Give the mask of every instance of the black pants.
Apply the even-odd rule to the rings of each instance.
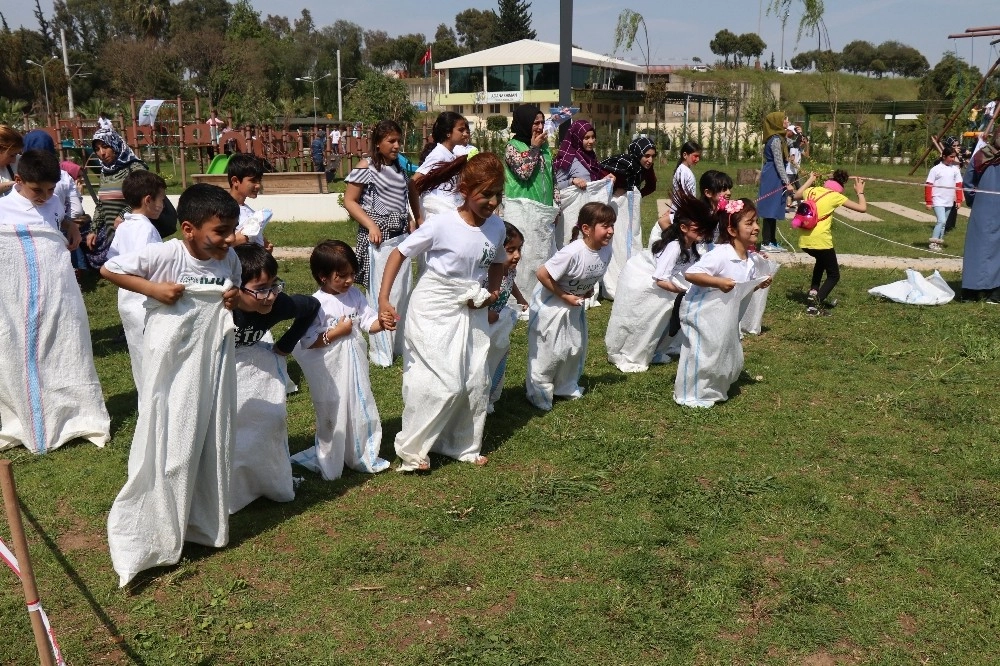
[[[943,231],[947,232],[952,230],[956,228],[957,224],[957,217],[958,205],[953,205],[950,210],[948,217],[946,221],[945,230]]]
[[[815,258],[816,262],[812,276],[811,289],[818,290],[817,302],[821,303],[826,300],[830,293],[839,281],[840,277],[839,266],[834,249],[815,249],[803,248],[804,252]],[[826,280],[821,283],[824,272],[826,273]]]
[[[776,218],[763,218],[762,241],[762,245],[773,245],[777,244],[776,239]]]

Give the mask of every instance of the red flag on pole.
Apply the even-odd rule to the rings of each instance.
[[[427,50],[421,59],[419,63],[420,65],[424,65],[432,59],[432,53],[430,45]]]

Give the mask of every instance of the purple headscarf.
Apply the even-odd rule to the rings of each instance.
[[[558,157],[553,164],[553,168],[569,171],[574,160],[578,160],[590,173],[591,181],[599,180],[605,176],[607,172],[601,167],[594,151],[584,149],[582,143],[584,138],[588,132],[595,131],[593,125],[587,121],[579,120],[572,123],[560,145]]]

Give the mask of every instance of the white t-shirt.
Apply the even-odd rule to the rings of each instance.
[[[653,281],[671,281],[677,286],[685,290],[689,288],[690,284],[684,277],[684,273],[695,263],[693,248],[688,250],[688,261],[680,261],[681,249],[680,241],[670,241],[656,258],[656,264],[652,276]]]
[[[164,282],[184,284],[222,284],[228,278],[236,287],[241,285],[241,266],[235,251],[231,249],[223,260],[212,259],[200,260],[192,256],[181,239],[173,239],[165,242],[147,245],[134,253],[120,255],[107,261],[105,265],[110,272],[138,276],[153,282]]]
[[[942,162],[934,166],[929,173],[925,183],[933,185],[931,199],[932,205],[950,208],[956,201],[956,186],[962,182],[962,175],[957,165],[947,165]]]
[[[457,159],[458,154],[454,153],[439,143],[434,148],[417,169],[418,174],[426,175],[439,165],[445,163],[449,163]],[[464,199],[457,191],[457,176],[430,190],[425,191],[422,196],[437,196],[451,199],[456,201],[456,208]]]
[[[332,144],[340,144],[341,134],[339,130],[332,130],[330,135],[330,139]]]
[[[716,246],[685,272],[690,273],[702,273],[717,277],[729,278],[737,282],[746,282],[751,280],[756,276],[754,264],[748,252],[747,259],[743,260],[738,256],[734,247],[726,242]]]
[[[490,265],[504,262],[506,258],[503,243],[506,233],[503,221],[496,215],[491,216],[479,227],[469,225],[455,211],[430,216],[418,229],[410,234],[397,248],[406,257],[426,253],[427,268],[444,277],[473,280],[485,285]]]
[[[128,213],[123,215],[123,221],[115,231],[108,253],[108,259],[123,255],[137,252],[147,245],[162,242],[159,233],[145,215],[134,213]]]
[[[996,108],[996,100],[990,100],[986,105],[983,110],[984,115],[988,115],[992,116]]]
[[[789,158],[785,165],[786,174],[791,175],[797,175],[801,161],[801,150],[798,148],[790,146],[789,149]]]
[[[687,165],[680,163],[675,170],[672,181],[672,188],[674,193],[683,192],[692,197],[698,198],[697,182],[693,172]]]
[[[17,184],[10,191],[8,195],[0,199],[0,223],[15,225],[37,226],[42,225],[47,225],[58,231],[61,231],[61,223],[65,215],[65,210],[58,196],[53,196],[40,206],[35,206],[32,202],[17,191]]]
[[[300,340],[300,345],[304,348],[311,346],[325,331],[334,326],[345,316],[351,319],[358,330],[368,333],[378,317],[377,313],[373,310],[357,287],[352,286],[347,291],[340,294],[327,293],[321,289],[316,291],[313,295],[320,303],[320,308],[313,323]]]
[[[573,295],[582,296],[591,291],[604,275],[608,267],[612,254],[611,244],[594,251],[580,238],[564,247],[543,264],[554,281],[564,290]]]
[[[74,179],[65,171],[61,169],[60,176],[60,180],[56,185],[54,196],[60,200],[65,212],[65,217],[72,219],[82,215],[84,212],[81,195],[77,189]]]

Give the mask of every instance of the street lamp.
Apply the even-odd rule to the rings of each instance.
[[[328,73],[318,77],[310,76],[296,77],[296,81],[310,82],[312,85],[312,90],[314,113],[314,133],[317,128],[316,86],[316,82],[330,76],[332,74]]]
[[[46,125],[50,119],[50,113],[49,98],[47,88],[46,72],[45,72],[47,64],[58,58],[54,55],[43,64],[34,61],[30,59],[25,60],[27,64],[37,66],[41,68],[43,77],[43,85],[46,107]]]

